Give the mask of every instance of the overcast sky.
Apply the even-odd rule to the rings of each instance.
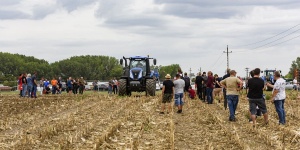
[[[208,0],[0,0],[0,51],[23,54],[52,62],[69,58],[73,56],[86,55],[106,55],[119,58],[123,56],[146,55],[157,58],[159,65],[180,64],[186,73],[191,68],[192,72],[198,72],[201,66],[202,71],[210,71],[223,75],[226,68],[226,54],[222,53],[229,44],[229,52],[230,68],[237,70],[239,76],[246,76],[245,67],[252,69],[256,67],[263,69],[282,69],[284,76],[288,71],[292,62],[299,56],[300,48],[300,26],[300,0],[220,0],[216,1]]]

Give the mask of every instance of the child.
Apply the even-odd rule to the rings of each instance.
[[[189,93],[189,97],[192,99],[196,98],[195,97],[195,90],[191,88],[193,87],[191,86],[190,86],[188,91]]]

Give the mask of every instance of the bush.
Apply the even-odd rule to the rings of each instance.
[[[4,81],[3,84],[5,86],[14,87],[12,86],[17,86],[17,82],[15,81]]]

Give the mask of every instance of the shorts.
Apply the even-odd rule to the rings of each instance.
[[[174,97],[175,103],[176,106],[181,105],[183,105],[184,104],[183,99],[183,93],[179,93],[175,94],[175,99]]]
[[[168,93],[165,93],[163,96],[162,103],[170,103],[173,97],[173,95]]]
[[[249,99],[249,107],[251,114],[252,115],[256,115],[257,113],[257,105],[258,107],[263,114],[267,113],[267,109],[266,106],[265,101],[262,97],[261,99]]]
[[[68,90],[71,91],[74,89],[72,87],[68,87]]]
[[[95,91],[97,91],[98,90],[98,86],[94,86],[93,89]]]
[[[219,95],[220,95],[224,92],[222,92],[222,88],[214,88],[213,93]]]

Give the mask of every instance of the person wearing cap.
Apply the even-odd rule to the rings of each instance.
[[[171,112],[171,102],[173,97],[174,91],[174,83],[170,80],[171,78],[170,74],[168,74],[164,77],[167,79],[163,82],[162,95],[162,103],[161,110],[160,114],[164,114],[165,106],[166,103],[168,103],[168,113]]]
[[[184,102],[183,97],[184,99],[184,91],[185,83],[183,79],[181,79],[181,75],[179,74],[176,75],[176,80],[174,82],[174,90],[175,94],[174,96],[175,104],[178,108],[177,114],[178,113],[182,113],[182,109]]]
[[[226,92],[227,101],[229,109],[230,114],[229,119],[229,121],[236,121],[235,114],[236,110],[239,100],[239,91],[241,90],[242,86],[239,87],[239,85],[242,85],[242,81],[236,77],[236,72],[235,70],[231,70],[230,73],[230,77],[229,77],[225,79],[220,82],[223,88],[224,87],[226,89],[227,93]]]

